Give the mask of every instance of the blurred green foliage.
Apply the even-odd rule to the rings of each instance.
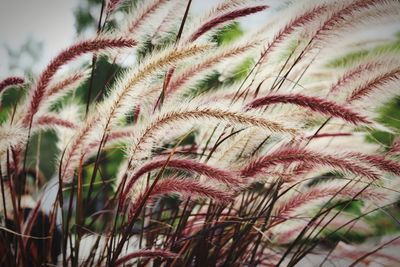
[[[327,67],[336,68],[346,67],[351,65],[365,58],[372,56],[381,54],[385,54],[400,53],[400,34],[396,34],[397,38],[394,42],[377,46],[370,49],[362,49],[358,51],[347,54],[341,57],[336,58],[327,64]]]
[[[17,70],[16,71],[20,72],[22,71],[24,75],[30,77],[34,74],[33,67],[35,63],[39,61],[43,54],[44,45],[43,42],[37,41],[34,37],[30,36],[21,46],[17,47],[11,47],[7,45],[3,46],[6,50],[8,58],[8,69],[11,71]]]
[[[377,142],[383,145],[388,148],[393,142],[400,131],[400,98],[398,97],[392,100],[380,108],[379,113],[380,115],[377,121],[391,128],[394,132],[390,132],[379,130],[373,130],[368,138],[369,141],[373,142]]]

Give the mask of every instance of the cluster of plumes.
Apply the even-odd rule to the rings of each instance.
[[[373,35],[361,35],[356,39],[348,38],[355,32],[362,32],[379,22],[384,25],[400,25],[400,3],[395,0],[294,1],[290,4],[269,7],[264,1],[225,0],[200,16],[190,13],[191,1],[161,0],[140,1],[128,12],[119,9],[126,2],[110,0],[104,3],[105,25],[118,11],[126,17],[112,34],[101,28],[95,38],[72,45],[57,56],[29,87],[28,95],[10,111],[10,117],[0,125],[0,145],[1,175],[9,179],[2,184],[2,194],[12,198],[16,193],[12,182],[24,175],[29,142],[34,134],[50,129],[58,135],[57,177],[60,187],[54,206],[62,208],[62,250],[59,263],[80,262],[86,266],[107,264],[113,266],[136,262],[186,266],[233,266],[237,264],[262,266],[295,265],[310,255],[317,264],[341,257],[348,259],[350,264],[370,263],[375,252],[384,263],[399,264],[400,258],[380,251],[388,246],[396,246],[396,237],[368,249],[339,243],[329,238],[355,233],[368,237],[375,233],[368,216],[393,205],[400,195],[395,189],[399,185],[400,165],[396,160],[399,144],[395,142],[391,148],[365,141],[369,131],[375,129],[392,130],[377,121],[377,110],[383,102],[393,98],[400,83],[400,55],[382,53],[363,57],[340,69],[327,67],[332,60],[362,48],[372,42],[383,42]],[[116,63],[128,54],[142,51],[150,39],[152,45],[161,39],[165,43],[142,57],[121,73],[102,96],[83,112],[86,104],[68,104],[58,109],[53,108],[55,103],[76,89],[91,76],[87,70],[79,70],[62,77],[58,73],[63,66],[84,54],[94,53]],[[101,165],[100,156],[115,149],[116,144],[125,150],[125,158],[120,162],[107,163],[121,166],[113,177],[104,178],[102,182],[115,181],[114,196],[107,200],[104,212],[85,214],[85,209],[93,196],[93,184]],[[226,25],[257,13],[270,17],[265,27],[248,32],[227,44],[218,45],[213,37]],[[84,215],[98,221],[112,213],[110,218],[85,259],[79,258],[82,230],[93,226],[85,225]],[[19,202],[14,201],[10,207],[1,204],[0,211],[7,212],[18,223],[14,231],[21,233],[19,246],[29,249],[32,244],[27,237],[35,215],[29,217],[26,224],[18,211]],[[194,93],[198,85],[211,75],[221,73],[222,67],[226,77],[219,85],[200,93]],[[0,82],[0,97],[7,88],[25,83],[23,78],[11,77]],[[93,167],[88,193],[83,190],[83,171],[90,163]],[[250,67],[237,74],[238,64],[250,58],[254,62]],[[165,195],[180,195],[176,206],[165,204]],[[76,201],[69,196],[69,206],[63,190],[77,190]],[[360,205],[361,215],[347,211],[354,205]],[[54,208],[49,216],[55,220],[58,210]],[[39,200],[32,212],[37,212],[41,205]],[[70,230],[75,222],[81,229]],[[174,9],[181,10],[183,14],[174,14]]]

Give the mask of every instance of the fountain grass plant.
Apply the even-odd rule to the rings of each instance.
[[[382,121],[379,110],[396,97],[400,83],[400,53],[394,49],[375,49],[393,44],[389,37],[379,37],[379,29],[400,25],[400,2],[393,0],[306,0],[275,4],[256,0],[225,0],[199,14],[191,12],[192,0],[162,0],[136,1],[132,5],[127,1],[110,0],[103,2],[97,35],[71,45],[54,58],[33,81],[22,77],[9,77],[0,82],[0,95],[4,96],[0,129],[1,203],[0,266],[293,266],[297,265],[318,266],[368,266],[374,262],[388,267],[400,264],[398,252],[400,244],[398,208],[400,165],[397,158],[400,152],[396,129]],[[265,17],[265,24],[222,42],[221,36],[238,25],[237,20],[256,15]],[[88,54],[93,55],[91,64],[65,70],[64,66]],[[107,73],[102,72],[104,83],[95,89],[101,61],[115,67]],[[392,136],[388,143],[370,142],[377,130]],[[47,149],[57,151],[52,160],[44,162],[42,156]],[[11,91],[21,95],[11,103],[4,100]],[[54,166],[51,174],[42,171],[43,165]]]

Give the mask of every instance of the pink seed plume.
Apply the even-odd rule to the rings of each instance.
[[[107,4],[106,13],[106,14],[110,14],[111,13],[117,8],[121,1],[122,0],[109,0]]]
[[[287,95],[273,94],[275,95],[270,95],[256,99],[247,105],[247,109],[252,109],[267,106],[273,104],[292,104],[307,108],[313,111],[326,115],[340,118],[346,121],[354,124],[363,123],[370,123],[367,118],[351,110],[347,107],[327,100],[315,97],[307,96],[299,94],[293,94]]]
[[[150,16],[165,3],[168,1],[166,0],[158,0],[151,5],[147,7],[147,9],[143,11],[142,15],[136,19],[137,20],[131,22],[129,27],[128,30],[131,33],[135,31],[138,27],[140,27],[147,17]]]
[[[23,122],[25,126],[28,126],[34,115],[37,112],[45,94],[47,88],[51,80],[54,76],[57,71],[64,65],[76,58],[86,53],[91,52],[95,52],[103,49],[112,48],[122,48],[131,47],[136,45],[136,41],[131,39],[123,38],[98,38],[96,39],[83,41],[73,45],[60,53],[57,57],[52,60],[51,62],[39,77],[30,100],[29,107],[28,111],[25,116]]]
[[[113,131],[109,134],[108,134],[106,139],[107,143],[116,142],[125,140],[129,137],[130,137],[132,133],[132,129],[128,128],[129,129],[125,129]],[[85,147],[85,154],[90,155],[93,151],[97,150],[101,142],[101,140],[97,140],[92,142]]]
[[[261,55],[261,60],[264,62],[266,59],[266,55],[268,54],[280,43],[288,36],[294,32],[300,27],[310,22],[316,17],[326,10],[328,6],[324,5],[322,5],[313,8],[302,14],[294,19],[284,26],[284,28],[277,33],[274,37],[273,39],[267,46]]]
[[[387,153],[389,155],[394,155],[399,153],[400,151],[400,139],[395,139],[395,140]]]
[[[219,203],[228,203],[234,199],[232,193],[206,185],[192,179],[186,178],[187,179],[171,178],[163,178],[157,182],[153,189],[148,196],[150,198],[166,194],[174,194],[178,193],[184,196],[196,197],[213,199],[215,201]],[[129,218],[133,217],[147,193],[145,192],[138,197],[131,206],[129,210]]]
[[[365,85],[361,86],[353,91],[351,95],[347,98],[347,101],[350,102],[361,99],[362,98],[367,96],[372,92],[389,82],[395,80],[400,79],[400,68],[398,68],[387,73],[380,75],[369,82]]]
[[[189,39],[192,42],[196,40],[205,33],[213,28],[218,26],[226,22],[242,17],[259,12],[260,12],[268,8],[270,6],[264,5],[259,5],[261,6],[248,7],[240,9],[235,10],[219,16],[210,20],[202,25],[197,31],[193,33]]]
[[[22,84],[25,82],[23,78],[19,77],[16,77],[12,76],[14,77],[10,77],[3,79],[0,83],[0,93],[5,89],[10,86],[12,86]]]
[[[392,160],[387,159],[382,156],[376,155],[367,155],[359,153],[351,153],[351,156],[372,165],[381,170],[384,171],[400,176],[400,165],[399,163]]]
[[[61,174],[61,180],[64,182],[70,182],[73,176],[74,169],[70,166],[70,165],[72,161],[77,155],[76,151],[80,148],[85,141],[85,137],[96,123],[97,123],[97,119],[90,118],[88,119],[90,120],[85,123],[83,128],[79,130],[78,135],[81,138],[75,138],[74,142],[70,145],[70,150],[66,152],[65,156],[63,159],[63,163],[65,164],[59,163],[63,165],[63,166]]]
[[[347,72],[341,77],[338,79],[336,83],[332,85],[329,91],[330,93],[334,93],[347,84],[352,82],[362,74],[369,71],[373,70],[382,65],[382,63],[378,62],[367,62],[369,63],[361,64],[355,68]]]
[[[320,39],[324,36],[323,35],[330,31],[334,29],[336,25],[346,20],[347,16],[351,15],[352,13],[365,8],[368,8],[373,5],[377,4],[379,2],[385,2],[385,0],[357,0],[332,14],[321,26],[317,31],[314,36],[314,39]]]
[[[71,85],[80,80],[84,77],[84,74],[80,72],[76,73],[74,73],[74,74],[66,78],[55,84],[48,89],[48,96],[50,96],[56,94],[61,91],[65,88]]]
[[[362,166],[350,160],[352,158],[348,155],[342,157],[324,154],[299,148],[286,148],[277,151],[265,156],[260,157],[252,161],[240,171],[243,177],[253,177],[261,173],[265,170],[269,168],[277,165],[295,163],[300,163],[313,166],[318,165],[323,165],[333,167],[343,171],[348,172],[365,177],[372,180],[378,179],[379,175],[372,170],[364,166]]]
[[[50,115],[45,115],[38,117],[35,122],[36,125],[43,126],[59,126],[72,129],[76,129],[78,126],[74,123],[70,121],[60,118],[56,116]]]
[[[214,67],[218,63],[222,61],[227,58],[236,56],[247,51],[254,46],[254,43],[249,43],[249,44],[232,49],[228,50],[225,52],[213,57],[208,59],[197,65],[191,68],[189,68],[182,73],[181,73],[171,81],[169,82],[167,90],[169,94],[170,93],[174,92],[178,89],[184,86],[187,81],[193,76],[204,70]]]
[[[122,202],[124,202],[135,183],[142,175],[146,173],[162,167],[167,163],[166,168],[171,168],[192,173],[194,173],[207,176],[211,179],[221,182],[230,186],[239,186],[241,183],[239,179],[235,177],[233,173],[192,160],[188,159],[156,159],[146,164],[139,169],[132,177],[126,187],[121,197]]]

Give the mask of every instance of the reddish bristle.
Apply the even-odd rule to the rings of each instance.
[[[268,8],[270,6],[264,5],[259,5],[261,6],[248,7],[240,9],[235,10],[222,15],[212,19],[201,26],[196,32],[191,35],[190,40],[190,41],[194,41],[208,31],[222,24],[232,20],[262,11]]]
[[[276,94],[274,95],[270,95],[256,99],[247,105],[247,109],[252,109],[280,103],[283,104],[292,104],[308,108],[313,111],[326,115],[340,118],[346,121],[354,124],[363,123],[370,123],[367,118],[351,110],[347,107],[327,100],[315,97],[307,96],[299,94],[281,95]]]
[[[24,83],[24,79],[19,77],[8,77],[0,82],[0,93],[5,89],[10,86],[19,85]]]

